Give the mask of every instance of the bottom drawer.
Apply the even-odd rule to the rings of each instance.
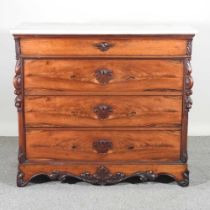
[[[26,151],[27,159],[44,159],[86,161],[159,161],[178,161],[180,158],[180,131],[164,131],[158,130],[142,131],[132,130],[126,131],[122,130],[102,131],[98,131],[80,130],[76,131],[64,130],[38,130],[28,129],[26,135]]]

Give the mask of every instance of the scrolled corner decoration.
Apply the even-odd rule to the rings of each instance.
[[[178,185],[182,186],[183,187],[187,187],[189,184],[189,171],[188,170],[184,172],[183,175],[183,179],[179,181],[177,181]]]
[[[126,179],[126,175],[124,173],[118,172],[114,174],[111,174],[110,170],[107,167],[103,166],[99,166],[94,174],[90,174],[89,172],[85,172],[80,175],[81,180],[82,180],[89,183],[94,184],[100,185],[113,184],[118,183]]]
[[[49,178],[49,180],[53,181],[57,181],[57,180],[61,182],[65,182],[66,181],[68,177],[73,177],[79,180],[81,180],[80,178],[68,173],[57,171],[53,171],[50,173],[39,173],[34,175],[28,180],[24,180],[25,175],[19,168],[17,176],[17,186],[19,187],[23,187],[27,185],[30,181],[31,180],[36,177],[40,175],[43,175]]]
[[[99,139],[101,140],[94,141],[93,144],[93,149],[97,151],[99,153],[103,153],[101,154],[107,153],[111,148],[112,150],[112,146],[113,146],[111,141],[104,139]]]
[[[105,119],[109,117],[109,116],[112,112],[112,107],[108,105],[104,104],[100,104],[98,105],[93,109],[99,119]]]
[[[113,48],[114,44],[107,42],[102,42],[94,44],[95,47],[99,49],[99,50],[103,52],[108,51],[112,46]]]
[[[18,187],[22,187],[26,186],[28,182],[24,180],[24,176],[25,176],[23,172],[19,169],[17,175],[17,185]]]
[[[192,105],[192,100],[190,96],[192,95],[193,80],[191,75],[192,71],[192,70],[191,66],[190,61],[189,59],[185,59],[184,63],[186,76],[185,77],[185,107],[186,111],[189,111],[191,109]]]
[[[101,84],[105,84],[109,83],[109,82],[112,78],[112,71],[108,69],[100,69],[95,72],[96,78],[97,81]]]
[[[99,166],[94,174],[90,174],[89,172],[82,173],[80,176],[83,181],[93,184],[101,185],[105,185],[116,184],[127,179],[134,177],[138,177],[140,182],[154,181],[158,176],[159,175],[152,172],[153,171],[139,172],[135,173],[128,176],[125,174],[121,172],[117,172],[113,174],[110,171],[107,167],[103,166]]]

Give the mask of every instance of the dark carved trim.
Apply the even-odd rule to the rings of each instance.
[[[126,177],[126,175],[125,174],[120,172],[113,174],[111,174],[108,168],[104,166],[99,166],[96,170],[95,174],[90,174],[89,172],[85,172],[80,175],[80,177],[82,180],[92,184],[96,184],[100,185],[111,184],[117,183],[125,179]]]
[[[18,111],[18,112],[22,111],[22,96],[16,96],[15,101],[15,105]]]
[[[25,160],[25,154],[22,150],[21,147],[19,147],[18,158],[19,163],[23,163]]]
[[[22,84],[23,80],[22,73],[22,60],[20,56],[21,52],[20,45],[20,38],[16,37],[15,36],[15,41],[16,57],[17,61],[16,62],[15,71],[15,75],[13,81],[14,89],[15,87],[14,94],[16,95],[15,100],[15,107],[17,108],[19,121],[19,143],[18,160],[20,164],[24,162],[26,158],[25,153],[25,137],[23,125],[23,115],[22,111],[23,107],[23,89]],[[24,185],[23,178],[24,174],[22,174],[19,170],[17,178],[17,185]]]
[[[189,185],[189,171],[185,171],[183,175],[183,180],[177,181],[178,185],[179,185],[183,187],[185,187]]]
[[[192,107],[192,101],[191,97],[187,96],[186,95],[185,101],[186,107],[185,107],[188,112]]]
[[[187,55],[190,56],[191,56],[192,52],[192,40],[187,40]]]
[[[23,187],[27,185],[28,183],[28,181],[25,181],[24,178],[24,173],[20,170],[18,170],[17,179],[17,186],[19,187]]]
[[[18,112],[22,111],[22,82],[21,67],[20,50],[20,40],[19,38],[15,38],[15,42],[16,56],[17,61],[16,63],[15,72],[15,76],[13,80],[13,84],[15,89],[14,93],[16,96],[15,101],[15,105],[18,111]]]
[[[93,143],[93,149],[94,149],[99,153],[107,153],[108,151],[108,150],[112,149],[112,142],[108,140],[104,139],[99,139],[101,140],[98,140],[94,142]]]
[[[21,94],[21,61],[19,60],[17,60],[15,68],[15,76],[13,82],[15,89],[14,93],[17,95]]]
[[[88,172],[81,173],[80,176],[76,176],[72,174],[60,171],[53,171],[50,173],[40,173],[33,175],[30,179],[30,180],[25,181],[24,178],[24,173],[20,170],[18,171],[17,180],[17,185],[18,187],[22,187],[26,185],[29,181],[37,176],[42,175],[43,175],[47,176],[50,180],[55,181],[57,180],[63,182],[67,181],[68,178],[75,178],[82,181],[97,185],[109,185],[116,184],[123,181],[133,177],[138,177],[139,181],[139,182],[143,182],[154,181],[160,176],[162,175],[166,175],[176,180],[179,185],[184,187],[189,185],[189,173],[188,171],[184,172],[183,176],[183,180],[179,180],[177,181],[175,177],[173,175],[165,173],[161,173],[157,174],[152,171],[138,172],[132,174],[128,176],[122,172],[117,172],[113,174],[110,171],[106,166],[99,166],[94,174],[92,174]]]
[[[182,164],[183,163],[187,163],[188,157],[187,151],[183,152],[181,159]]]
[[[15,44],[16,56],[16,60],[19,60],[20,58],[21,51],[20,46],[20,38],[15,37]]]
[[[22,84],[21,67],[21,60],[19,60],[21,59],[17,60],[15,70],[15,76],[13,80],[13,84],[15,89],[14,94],[17,95],[15,99],[15,105],[18,111],[18,112],[22,111]]]
[[[108,50],[112,47],[114,46],[114,44],[106,42],[102,42],[94,44],[94,46],[103,52],[107,51]]]
[[[101,104],[97,105],[95,108],[94,106],[94,111],[98,117],[100,119],[104,119],[108,118],[110,114],[112,111],[112,107],[108,105],[104,104]]]
[[[191,75],[192,71],[192,70],[191,66],[190,61],[189,59],[185,59],[184,63],[185,69],[185,107],[186,111],[190,111],[189,110],[192,106],[192,100],[190,96],[192,95],[193,80]]]
[[[103,84],[107,84],[112,78],[112,71],[107,69],[101,69],[97,70],[95,74],[96,74],[96,79],[97,79],[99,83]]]

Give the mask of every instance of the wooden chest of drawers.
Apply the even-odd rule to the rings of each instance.
[[[188,113],[192,103],[190,98],[192,85],[191,68],[190,64],[191,54],[191,46],[193,34],[133,34],[127,35],[119,34],[109,35],[41,34],[23,34],[14,33],[16,45],[17,64],[14,82],[16,98],[15,103],[18,111],[19,121],[19,162],[17,180],[17,186],[24,186],[34,177],[41,174],[47,175],[50,179],[63,181],[71,177],[94,184],[114,184],[132,177],[138,177],[140,181],[152,181],[161,175],[167,175],[175,179],[180,186],[187,186],[189,182],[187,163],[187,129]]]

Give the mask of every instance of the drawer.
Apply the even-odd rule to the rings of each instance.
[[[87,60],[83,59],[77,60],[61,59],[51,60],[53,59],[42,60],[26,59],[24,62],[24,81],[25,93],[28,95],[69,94],[67,93],[76,94],[79,92],[143,92],[146,94],[154,93],[181,94],[183,85],[183,61],[179,60],[121,60]]]
[[[26,133],[26,145],[27,159],[48,159],[84,161],[150,161],[178,161],[180,158],[180,131],[127,131],[123,130],[119,131],[86,131],[44,130],[38,130],[28,129]]]
[[[148,37],[137,36],[133,37],[125,36],[71,36],[64,37],[36,36],[31,36],[27,37],[22,37],[20,41],[21,50],[21,54],[25,56],[66,56],[139,56],[143,55],[148,56],[159,56],[163,55],[167,56],[182,56],[186,55],[187,49],[187,40],[182,38],[171,36],[163,37],[165,36],[160,37],[146,36]]]
[[[24,101],[25,107],[25,123],[27,127],[114,127],[128,126],[157,127],[180,127],[181,123],[182,103],[182,96],[26,96]]]

